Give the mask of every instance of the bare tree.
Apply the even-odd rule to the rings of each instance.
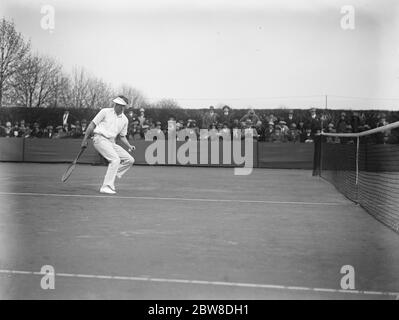
[[[166,109],[178,109],[182,107],[178,104],[178,102],[172,99],[162,99],[160,100],[154,104],[153,103],[153,107],[157,108]]]
[[[6,92],[11,88],[10,83],[11,78],[17,71],[23,58],[27,55],[30,49],[30,43],[25,41],[20,33],[16,31],[14,23],[7,20],[3,18],[0,22],[0,108],[2,105],[3,97]]]
[[[61,66],[52,59],[48,57],[42,57],[38,55],[27,55],[22,61],[17,71],[12,78],[12,82],[15,95],[15,99],[17,103],[27,107],[47,107],[53,103],[54,97],[57,93],[57,81],[61,73]]]
[[[147,106],[147,103],[145,98],[141,91],[128,85],[123,85],[120,89],[119,93],[125,96],[129,99],[129,106],[136,109]]]
[[[109,106],[114,95],[114,92],[111,86],[100,79],[92,77],[88,79],[88,94],[86,108],[104,108]]]
[[[88,102],[88,96],[89,82],[88,78],[87,73],[83,68],[79,68],[75,67],[72,72],[71,81],[71,103],[72,107],[77,108],[83,108],[87,106]]]

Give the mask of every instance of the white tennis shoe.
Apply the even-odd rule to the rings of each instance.
[[[116,194],[116,191],[112,190],[111,187],[107,186],[102,186],[100,189],[100,193],[111,194]]]

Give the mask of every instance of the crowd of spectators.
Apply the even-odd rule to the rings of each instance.
[[[312,143],[317,135],[322,131],[332,133],[355,133],[360,132],[388,124],[385,113],[381,113],[376,121],[369,121],[362,112],[354,111],[349,115],[345,112],[340,113],[340,118],[336,121],[324,113],[318,114],[316,109],[312,108],[304,118],[303,113],[298,117],[293,110],[289,110],[282,116],[278,117],[271,113],[258,115],[254,109],[249,109],[244,116],[237,116],[229,106],[224,106],[221,110],[217,110],[212,106],[203,114],[201,119],[187,119],[186,121],[170,116],[168,122],[162,123],[147,116],[143,107],[137,111],[131,109],[127,110],[126,115],[129,121],[128,136],[129,140],[143,140],[147,131],[153,129],[162,131],[167,139],[169,120],[174,120],[176,125],[174,129],[178,131],[186,129],[200,139],[205,137],[200,135],[200,129],[208,129],[210,134],[204,138],[223,136],[225,133],[232,135],[242,131],[242,137],[244,137],[246,129],[251,129],[255,140],[277,143]],[[41,126],[40,122],[27,123],[23,120],[13,122],[0,123],[0,137],[48,138],[49,139],[82,138],[89,123],[86,119],[73,121],[74,122],[56,126],[51,125]],[[399,136],[396,132],[392,133],[388,131],[376,136],[379,143],[399,143]],[[325,137],[328,143],[353,143],[353,139],[349,138]]]

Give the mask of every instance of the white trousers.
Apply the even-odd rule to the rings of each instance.
[[[121,178],[129,169],[133,164],[135,160],[129,153],[120,146],[115,143],[115,141],[106,138],[101,135],[96,134],[94,137],[93,142],[94,147],[103,157],[109,161],[108,168],[103,182],[103,186],[108,186],[115,190],[115,177]]]

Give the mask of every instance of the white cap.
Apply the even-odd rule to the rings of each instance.
[[[125,100],[118,96],[119,97],[117,97],[114,99],[112,101],[117,104],[121,105],[126,106],[127,104]]]

